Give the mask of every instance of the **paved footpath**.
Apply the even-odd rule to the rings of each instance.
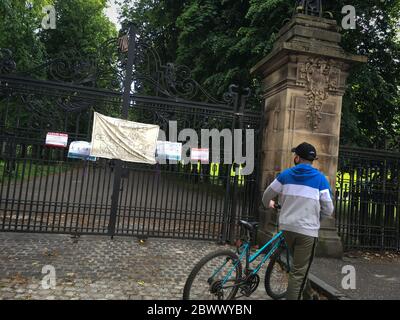
[[[400,254],[386,252],[380,253],[363,251],[365,252],[348,252],[341,260],[335,259],[315,258],[311,270],[313,274],[351,299],[360,300],[400,300]],[[344,277],[349,274],[349,265],[355,272],[355,288],[348,287],[343,290],[342,282],[348,285],[351,284],[349,280],[343,280]]]
[[[185,240],[160,239],[150,238],[142,245],[136,238],[124,237],[118,237],[113,240],[105,236],[81,236],[77,242],[68,235],[63,235],[8,233],[0,233],[0,299],[91,299],[178,300],[182,298],[182,290],[187,277],[193,267],[203,256],[212,251],[231,247],[217,245],[213,242]],[[47,274],[42,274],[42,268],[46,265],[54,266],[56,273],[56,287],[52,289],[42,289],[42,279]],[[250,298],[256,300],[269,299],[265,292],[262,278],[258,289]],[[259,274],[265,274],[265,265]]]

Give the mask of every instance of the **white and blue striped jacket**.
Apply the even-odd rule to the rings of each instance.
[[[330,188],[329,184],[325,176],[318,170],[307,164],[300,164],[282,172],[278,176],[265,191],[262,200],[264,205],[267,207],[270,201],[279,195],[279,201],[281,205],[281,209],[279,217],[279,226],[281,230],[290,231],[313,237],[318,237],[321,216],[331,216],[334,210]]]

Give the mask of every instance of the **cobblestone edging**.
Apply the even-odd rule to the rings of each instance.
[[[0,299],[53,299],[120,299],[124,300],[129,299],[141,300],[145,299],[178,300],[182,299],[182,290],[187,277],[193,267],[203,256],[212,251],[231,247],[218,245],[212,242],[202,241],[166,239],[149,239],[142,245],[136,238],[118,237],[113,240],[104,236],[81,236],[78,241],[74,241],[69,235],[12,233],[0,233]],[[47,274],[42,274],[42,268],[46,265],[54,266],[56,274],[56,289],[42,289],[42,279]],[[265,267],[260,272],[261,280],[258,290],[251,296],[251,300],[260,300],[269,299],[265,292],[263,282]]]

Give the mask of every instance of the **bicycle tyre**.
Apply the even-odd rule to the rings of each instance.
[[[279,300],[283,299],[286,295],[287,289],[287,283],[282,285],[286,288],[278,292],[272,284],[271,284],[273,276],[273,271],[276,270],[278,274],[278,278],[281,277],[287,281],[288,279],[290,268],[287,263],[287,256],[289,253],[287,249],[281,246],[272,256],[269,263],[267,267],[264,281],[265,289],[268,295],[275,300]]]
[[[238,265],[236,267],[236,275],[235,284],[241,278],[242,272],[242,268],[241,263],[238,257],[234,252],[228,250],[219,251],[213,252],[207,255],[200,260],[195,266],[192,270],[187,279],[184,287],[183,294],[183,300],[190,300],[191,296],[190,292],[192,288],[193,282],[201,270],[207,263],[216,258],[221,257],[228,257],[235,261],[239,261]],[[238,286],[234,286],[231,293],[229,295],[226,300],[232,300],[235,296],[239,288]]]

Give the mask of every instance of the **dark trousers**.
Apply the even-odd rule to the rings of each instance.
[[[308,277],[309,272],[315,253],[318,238],[308,236],[288,231],[283,231],[284,236],[292,258],[292,263],[291,270],[289,274],[289,280],[287,294],[286,296],[287,300],[307,300],[312,299],[313,290],[312,289]]]

